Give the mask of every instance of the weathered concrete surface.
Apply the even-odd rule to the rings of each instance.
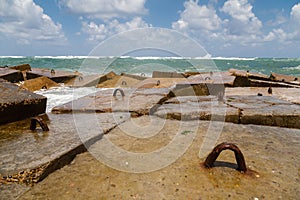
[[[168,119],[187,120],[205,120],[224,121],[236,123],[240,122],[239,121],[239,110],[236,108],[230,107],[223,103],[218,101],[217,97],[213,96],[181,96],[175,97],[168,100],[161,105],[154,114],[162,118]]]
[[[299,119],[300,121],[300,106],[286,101],[271,97],[254,95],[252,96],[227,96],[224,102],[219,102],[216,97],[204,96],[206,97],[176,97],[164,102],[164,104],[157,108],[155,114],[160,117],[169,119],[192,120],[198,119],[203,120],[224,121],[229,122],[247,124],[251,124],[286,127],[293,128],[300,128]]]
[[[233,75],[234,76],[240,77],[244,77],[253,79],[262,80],[269,80],[269,77],[268,76],[264,74],[251,72],[242,70],[233,69],[229,69],[229,73]]]
[[[22,65],[11,66],[8,68],[21,71],[25,71],[29,70],[30,71],[31,70],[31,66],[28,64],[20,64]]]
[[[186,78],[149,78],[141,82],[136,86],[139,88],[170,88],[178,83],[186,81]]]
[[[46,77],[42,76],[43,77],[40,77],[24,81],[20,86],[21,87],[28,90],[32,92],[35,91],[42,89],[48,89],[52,87],[57,87],[60,85],[50,79]]]
[[[137,79],[129,77],[117,75],[113,77],[112,78],[105,81],[101,83],[96,86],[98,88],[115,88],[120,87],[125,88],[132,87],[136,87],[141,81]]]
[[[226,102],[228,105],[241,110],[240,123],[245,124],[255,124],[262,125],[277,126],[293,128],[300,128],[300,105],[293,104],[287,101],[282,100],[278,99],[268,96],[228,96]]]
[[[165,88],[157,89],[140,88],[136,89],[124,89],[125,96],[123,98],[118,91],[117,96],[113,96],[114,89],[110,89],[102,91],[97,92],[68,103],[56,107],[52,109],[52,113],[64,113],[75,112],[73,113],[82,112],[95,112],[99,113],[112,112],[130,112],[134,114],[140,115],[149,114],[151,108],[156,105],[161,103],[170,93],[169,89],[163,89]]]
[[[44,133],[39,126],[36,131],[29,130],[30,120],[25,120],[0,126],[0,171],[1,177],[16,174],[20,172],[26,172],[26,170],[33,170],[38,168],[42,168],[35,180],[36,181],[58,168],[62,167],[64,164],[68,164],[76,154],[85,151],[83,144],[89,145],[91,143],[102,137],[102,135],[120,123],[126,120],[129,115],[125,113],[105,114],[78,114],[74,115],[66,114],[57,115],[49,113],[48,115],[44,115],[43,117],[48,126],[50,131]],[[118,121],[114,118],[118,116]]]
[[[300,77],[292,76],[287,75],[279,74],[273,72],[272,74],[271,72],[270,78],[271,80],[285,82],[292,84],[300,85]]]
[[[230,72],[212,72],[210,73],[202,73],[197,75],[191,76],[187,79],[190,84],[196,84],[207,83],[222,84],[226,87],[232,87],[235,79],[235,75],[234,77]]]
[[[24,81],[24,78],[22,72],[19,71],[14,69],[6,68],[0,68],[0,78],[8,81],[14,83],[21,82],[19,81]]]
[[[38,115],[45,112],[47,99],[46,97],[36,94],[24,89],[20,88],[14,84],[6,82],[0,82],[0,124],[2,124],[19,120]]]
[[[30,190],[31,187],[26,185],[14,183],[9,184],[5,184],[0,182],[0,199],[5,200],[11,200],[16,199],[29,190]]]
[[[29,79],[38,78],[36,77],[44,76],[58,83],[61,83],[69,81],[69,80],[74,78],[79,75],[79,73],[63,71],[59,70],[56,70],[46,69],[32,68],[32,70],[26,72],[26,78]],[[52,71],[52,73],[50,72]]]
[[[99,82],[103,82],[107,80],[107,79],[106,75],[94,74],[92,75],[84,75],[78,76],[66,82],[65,83],[66,86],[75,87],[95,87]]]
[[[153,71],[152,76],[152,78],[185,78],[184,74],[183,73],[173,72],[167,72],[157,71]]]
[[[177,136],[183,141],[194,137],[192,145],[188,147],[185,153],[167,167],[147,173],[129,173],[116,170],[109,167],[88,152],[78,155],[71,164],[51,174],[43,181],[37,184],[20,199],[140,199],[235,199],[239,200],[250,199],[298,199],[300,195],[300,179],[299,171],[300,161],[299,157],[300,145],[300,130],[252,125],[240,125],[225,123],[219,137],[209,146],[208,153],[214,145],[225,141],[234,143],[240,148],[244,155],[248,169],[257,171],[252,175],[242,174],[235,170],[236,166],[233,152],[223,151],[215,164],[217,167],[210,169],[203,168],[201,164],[206,159],[198,157],[200,149],[208,138],[207,131],[210,127],[218,126],[223,123],[202,121],[182,122],[171,120],[166,120],[162,129],[150,138],[140,138],[129,136],[126,129],[116,128],[103,137],[120,148],[130,152],[146,152],[150,153],[156,150],[162,149]],[[139,165],[144,165],[146,169],[153,162],[159,165],[164,159],[149,161],[140,161],[138,154],[136,158]],[[126,161],[128,167],[135,166],[135,162],[129,162],[125,156],[119,161],[125,165]],[[190,130],[194,127],[198,127],[198,131],[192,131],[187,134],[181,134],[181,130]],[[139,127],[148,127],[149,122],[139,123],[135,121]],[[95,149],[99,148],[102,140],[90,147]],[[156,127],[155,123],[162,120],[153,118],[152,128]],[[105,152],[113,152],[113,149],[106,149]],[[137,129],[136,134],[145,133]],[[123,125],[127,127],[127,122]]]
[[[129,77],[135,79],[142,81],[148,78],[148,77],[136,75],[133,74],[121,73],[121,76]]]
[[[259,93],[263,95],[264,96],[272,96],[276,98],[288,101],[292,103],[299,104],[300,104],[300,89],[298,88],[282,88],[278,87],[272,88],[272,94],[269,94],[268,91],[269,87],[236,87],[234,88],[226,88],[225,90],[225,94],[226,96],[235,95],[256,95]]]

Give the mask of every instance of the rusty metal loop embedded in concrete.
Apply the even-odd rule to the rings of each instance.
[[[79,76],[78,80],[81,81],[83,81],[83,77],[81,76]]]
[[[234,151],[234,152],[238,167],[237,170],[244,173],[245,172],[247,171],[245,160],[243,155],[239,148],[234,144],[225,142],[216,146],[208,156],[205,161],[204,164],[204,166],[208,168],[212,168],[214,165],[214,163],[218,157],[221,152],[228,149]]]
[[[126,81],[122,81],[122,85],[127,85],[127,82]]]
[[[160,84],[160,80],[158,80],[156,85],[159,86]]]
[[[210,80],[212,79],[210,77],[206,77],[205,80],[205,81]]]
[[[295,76],[294,81],[298,81],[298,78],[296,77]]]
[[[141,76],[145,77],[145,73],[141,73]]]
[[[36,123],[40,123],[39,124],[41,127],[43,131],[49,131],[49,129],[47,125],[43,120],[41,117],[34,117],[32,118],[31,119],[30,130],[35,130],[36,128]]]
[[[50,69],[52,70],[50,71],[53,76],[55,74],[55,70],[54,69]]]
[[[47,86],[45,85],[41,88],[43,89],[47,89]]]
[[[125,95],[124,91],[120,88],[118,88],[114,90],[113,95],[115,97],[118,91],[121,93],[122,97],[126,96]]]

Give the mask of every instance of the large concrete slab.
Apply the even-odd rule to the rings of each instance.
[[[70,72],[59,70],[46,69],[32,68],[32,70],[26,72],[26,78],[29,79],[38,78],[36,77],[44,76],[58,83],[66,82],[78,76],[79,74],[74,72]]]
[[[213,96],[178,96],[180,97],[175,97],[168,100],[161,105],[154,114],[162,118],[168,119],[187,120],[205,120],[224,121],[236,123],[239,123],[239,110],[236,108],[228,106],[222,102],[218,101],[217,97]]]
[[[140,88],[136,89],[124,89],[125,96],[123,98],[118,91],[116,96],[113,96],[115,89],[111,89],[100,91],[78,99],[74,101],[56,107],[52,109],[52,112],[57,113],[64,113],[75,112],[73,113],[82,112],[95,112],[99,113],[112,112],[130,112],[134,114],[140,115],[149,114],[151,108],[156,105],[161,103],[169,95],[170,91],[169,89],[161,88],[150,89],[148,88]]]
[[[185,75],[183,73],[173,72],[169,72],[157,71],[153,71],[152,76],[152,78],[185,78]]]
[[[129,115],[125,113],[105,114],[75,114],[77,115],[66,114],[56,115],[50,113],[42,117],[49,127],[49,131],[43,132],[39,126],[35,131],[29,130],[30,120],[25,120],[0,126],[0,169],[1,181],[6,181],[21,182],[30,184],[39,181],[55,170],[67,164],[79,153],[85,151],[85,145],[89,145],[99,139],[112,128],[126,120]]]
[[[22,81],[24,81],[24,78],[22,72],[19,71],[14,69],[6,68],[1,68],[0,66],[0,78],[6,80],[10,82],[15,83]]]
[[[212,72],[208,73],[202,73],[197,75],[191,76],[187,79],[189,83],[193,85],[196,84],[207,83],[222,84],[226,87],[232,87],[235,79],[235,75],[234,77],[230,72]]]
[[[27,80],[21,83],[20,86],[21,87],[28,90],[32,92],[35,91],[43,89],[48,89],[54,87],[58,87],[59,85],[59,84],[46,77],[42,76],[42,77],[35,78],[33,79]]]
[[[37,184],[20,199],[149,199],[256,199],[298,199],[300,194],[299,170],[300,162],[299,156],[300,146],[300,130],[283,128],[251,125],[238,125],[230,123],[223,123],[202,121],[182,122],[174,120],[166,120],[163,127],[149,138],[139,138],[130,136],[124,127],[131,126],[126,122],[122,127],[114,129],[101,140],[93,145],[90,149],[98,150],[99,154],[85,153],[77,156],[72,164],[61,169],[48,176],[45,180]],[[227,151],[222,152],[217,160],[215,168],[207,169],[201,166],[212,147],[222,142],[229,142],[234,143],[240,148],[244,155],[247,168],[257,172],[242,174],[235,170],[236,166],[233,152]],[[139,173],[129,173],[123,170],[113,169],[97,156],[101,156],[101,152],[108,153],[108,158],[121,158],[115,162],[126,169],[134,169],[134,166],[141,166],[148,170],[150,165],[158,167],[171,156],[177,153],[177,158],[167,166],[149,172]],[[170,156],[161,157],[151,160],[147,160],[148,155],[157,151],[167,149],[168,144],[177,138],[178,146],[170,151]],[[127,157],[127,154],[114,154],[114,148],[105,148],[105,151],[101,150],[102,145],[107,145],[106,141],[108,141],[126,152],[135,153],[135,158]],[[153,123],[149,127],[149,120],[134,121],[138,127],[144,127],[148,129],[155,128],[160,119],[153,118]],[[209,133],[209,129],[223,124],[219,137],[212,137]],[[192,144],[178,154],[180,142],[191,140]],[[138,129],[132,133],[139,135],[145,132]],[[204,157],[199,157],[199,151],[204,152]],[[206,146],[210,138],[214,141]],[[202,147],[207,147],[207,151],[203,151]],[[192,127],[199,128],[193,132]]]
[[[294,104],[293,103],[268,96],[259,96],[255,95],[251,96],[242,96],[227,96],[224,102],[219,100],[215,97],[206,96],[204,97],[175,97],[167,101],[162,105],[156,109],[155,115],[164,118],[182,120],[204,120],[223,121],[236,123],[275,126],[294,128],[300,128],[299,119],[300,121],[300,105]]]
[[[239,108],[241,111],[240,123],[245,124],[255,124],[262,125],[277,126],[293,128],[300,128],[300,123],[299,125],[300,117],[300,106],[289,102],[272,97],[268,96],[259,96],[231,96],[227,98],[227,104],[235,108]]]
[[[299,104],[300,104],[300,89],[298,88],[284,88],[276,87],[272,88],[272,94],[269,94],[268,89],[269,91],[269,87],[236,87],[232,88],[226,88],[225,90],[225,94],[226,96],[235,95],[256,95],[260,93],[261,94],[264,96],[272,96],[276,98],[288,101],[292,103]]]
[[[271,72],[270,78],[271,80],[285,82],[292,84],[300,85],[300,77],[292,76],[287,75],[279,74],[273,72],[272,74]]]
[[[11,122],[27,118],[32,117],[45,112],[46,106],[47,98],[41,95],[36,94],[24,89],[19,88],[17,85],[7,82],[0,82],[0,124],[2,124]]]

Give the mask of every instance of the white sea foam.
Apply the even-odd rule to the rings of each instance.
[[[34,92],[36,93],[44,96],[47,97],[47,105],[46,112],[51,112],[51,109],[56,106],[61,105],[63,104],[79,98],[95,92],[97,91],[104,90],[102,89],[101,89],[90,87],[77,88],[63,87],[59,87],[55,88],[51,88],[47,90],[41,90]]]
[[[257,59],[257,57],[252,58],[248,58],[236,57],[213,57],[210,59],[217,60],[249,60],[249,61]]]
[[[0,58],[26,58],[26,56],[0,56]]]

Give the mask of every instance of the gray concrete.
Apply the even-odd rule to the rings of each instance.
[[[17,85],[7,82],[0,82],[0,124],[2,124],[19,120],[34,116],[45,112],[47,99],[46,97],[36,94],[24,89],[19,88]]]

